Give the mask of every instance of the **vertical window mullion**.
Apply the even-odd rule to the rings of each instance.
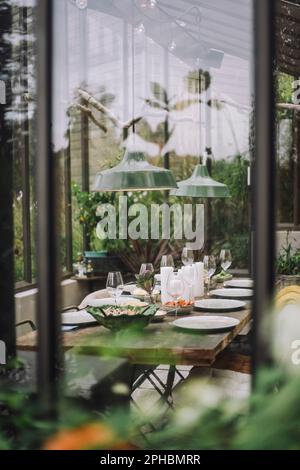
[[[255,157],[254,202],[254,284],[253,320],[254,360],[253,368],[254,386],[256,379],[256,370],[270,362],[270,353],[266,339],[263,335],[262,325],[271,305],[274,291],[275,273],[275,181],[276,174],[275,141],[275,88],[274,83],[275,29],[275,3],[271,0],[255,0],[254,4],[255,44]]]
[[[169,89],[169,54],[168,49],[164,48],[164,85],[166,93],[170,100]],[[169,122],[168,115],[167,113],[164,123],[164,130],[165,144],[168,142],[169,138]],[[169,152],[168,152],[164,154],[164,168],[169,169],[170,167],[170,156]],[[168,105],[169,107],[169,102]]]
[[[37,144],[36,175],[37,213],[37,257],[38,279],[37,319],[38,325],[38,384],[41,403],[46,410],[55,412],[59,402],[60,385],[58,380],[63,369],[63,356],[61,342],[61,292],[60,287],[61,277],[60,254],[59,219],[60,198],[59,189],[59,163],[58,158],[54,158],[52,135],[53,103],[53,53],[54,40],[53,29],[53,4],[52,0],[38,0],[37,5],[37,76]]]
[[[82,190],[88,192],[90,188],[89,187],[89,119],[86,113],[81,112],[81,153],[82,175]],[[80,69],[82,74],[82,85],[86,86],[87,79],[86,75],[87,69],[87,59],[88,55],[87,40],[87,10],[81,10],[80,13],[80,32],[79,30],[81,44],[80,57]],[[84,226],[83,233],[83,246],[84,250],[88,250],[90,245],[90,237],[87,231]]]
[[[31,231],[30,208],[30,176],[29,153],[29,139],[28,104],[23,99],[21,106],[21,147],[20,145],[22,168],[22,191],[23,195],[22,200],[23,222],[23,236],[24,258],[24,277],[25,281],[31,283],[32,281],[32,268],[31,245]],[[27,8],[23,7],[21,10],[20,21],[20,31],[22,32],[23,38],[20,49],[21,69],[21,93],[24,95],[28,90],[28,61],[27,38]]]
[[[294,227],[298,226],[300,221],[299,218],[299,211],[300,207],[299,200],[300,195],[299,192],[300,176],[299,163],[300,141],[300,135],[299,128],[300,120],[297,111],[294,111],[293,120],[294,137],[293,160],[293,176],[294,174],[293,181],[293,221]]]
[[[66,255],[66,269],[69,273],[73,271],[73,251],[72,242],[73,238],[72,229],[72,199],[71,176],[71,147],[70,114],[70,110],[68,110],[68,115],[69,121],[67,135],[68,145],[64,152],[64,193],[65,201],[64,199],[65,213]],[[64,40],[62,46],[64,49],[63,53],[65,64],[64,74],[65,72],[64,92],[65,96],[69,96],[69,88],[70,84],[69,79],[68,46],[69,34],[68,8],[68,5],[65,1],[63,7],[64,32]]]
[[[81,153],[82,175],[82,190],[88,192],[89,190],[89,125],[88,116],[82,112],[81,115]],[[90,243],[90,238],[85,227],[84,226],[83,233],[83,246],[84,250],[88,250]]]
[[[12,49],[5,36],[11,34],[12,24],[12,7],[7,3],[0,8],[0,21],[1,25],[0,34],[1,64],[0,71],[1,89],[0,112],[0,209],[0,297],[1,301],[0,322],[0,328],[1,340],[4,341],[6,348],[6,360],[16,355],[16,337],[14,299],[14,260],[13,253],[14,239],[13,216],[13,155],[12,132],[12,123],[7,118],[7,113],[11,110],[12,104],[12,96],[11,85],[12,79],[11,67]]]
[[[72,272],[73,268],[72,238],[72,201],[71,178],[71,157],[70,140],[71,138],[69,129],[68,134],[68,139],[69,143],[64,155],[64,176],[65,192],[64,190],[65,198],[65,221],[66,243],[66,266],[67,272]]]

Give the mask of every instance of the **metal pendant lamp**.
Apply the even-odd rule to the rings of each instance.
[[[193,173],[191,177],[183,181],[177,183],[179,189],[172,190],[170,194],[178,196],[206,198],[223,198],[230,197],[229,191],[227,186],[217,181],[210,177],[206,165],[198,164],[195,168]]]
[[[170,170],[154,166],[149,163],[146,158],[145,153],[140,150],[135,143],[126,149],[123,159],[120,164],[110,169],[99,172],[96,176],[93,190],[101,192],[134,191],[147,190],[145,191],[160,190],[168,190],[177,188],[176,180]],[[135,111],[135,103],[134,99],[135,95],[134,64],[135,53],[134,40],[134,5],[132,8],[132,100],[132,117],[133,125],[132,129],[133,135],[133,142],[135,142],[135,127],[134,123]]]
[[[126,150],[122,162],[116,166],[98,173],[95,178],[94,191],[99,191],[104,192],[111,191],[115,192],[120,191],[159,190],[167,190],[177,188],[177,185],[174,176],[170,170],[165,169],[151,165],[146,159],[145,154],[139,150],[133,147]]]
[[[207,158],[211,156],[212,152],[210,147],[206,147],[203,160],[204,164],[201,163],[196,166],[191,177],[183,181],[177,183],[179,188],[171,192],[171,195],[186,197],[211,198],[225,198],[230,197],[229,191],[227,186],[213,179],[209,174],[206,164]],[[200,152],[201,126],[201,87],[202,81],[201,72],[200,68],[198,72],[199,88],[199,123],[200,127],[199,132],[199,154]]]

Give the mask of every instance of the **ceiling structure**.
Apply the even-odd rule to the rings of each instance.
[[[280,71],[296,77],[300,77],[300,1],[295,0],[291,1],[279,0],[277,5],[276,20],[276,52],[277,66]]]
[[[89,0],[88,8],[116,18],[120,18],[137,27],[142,24],[145,34],[157,44],[170,51],[170,43],[174,37],[177,45],[171,53],[190,67],[201,68],[205,70],[210,70],[214,77],[214,84],[216,89],[221,89],[223,93],[242,106],[249,106],[252,89],[251,80],[251,72],[253,52],[253,0],[189,0],[155,0],[155,8],[141,8],[142,0]]]
[[[171,35],[176,36],[177,45],[175,54],[182,60],[194,60],[200,56],[210,65],[211,55],[211,50],[221,51],[227,54],[246,59],[250,59],[252,54],[252,0],[241,0],[237,1],[229,0],[156,0],[154,9],[141,8],[141,0],[122,0],[121,2],[117,0],[89,0],[88,7],[110,15],[122,17],[131,23],[133,16],[136,24],[142,22],[147,32],[149,32],[154,40],[161,45],[167,47]]]

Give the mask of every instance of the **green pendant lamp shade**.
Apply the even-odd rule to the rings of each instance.
[[[124,157],[121,163],[114,167],[98,173],[96,177],[93,191],[106,192],[149,190],[167,190],[177,188],[177,185],[174,177],[171,171],[151,165],[147,161],[143,152],[134,149],[132,150],[126,150]]]
[[[204,165],[198,164],[195,168],[193,173],[191,177],[186,180],[177,183],[178,185],[178,189],[172,190],[170,194],[178,196],[194,197],[205,198],[223,198],[230,197],[229,191],[227,186],[214,180],[210,177],[206,166]]]

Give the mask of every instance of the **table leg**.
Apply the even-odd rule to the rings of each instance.
[[[166,383],[164,383],[155,370],[158,366],[144,366],[141,368],[141,366],[134,366],[133,371],[133,376],[131,390],[131,394],[138,388],[147,380],[148,380],[157,393],[160,395],[160,400],[165,403],[171,408],[173,408],[173,404],[172,393],[175,381],[176,373],[180,376],[180,382],[184,379],[183,375],[178,371],[174,365],[170,365],[167,376]],[[142,373],[138,376],[139,369],[142,369]],[[134,399],[132,398],[130,399],[136,404]]]

